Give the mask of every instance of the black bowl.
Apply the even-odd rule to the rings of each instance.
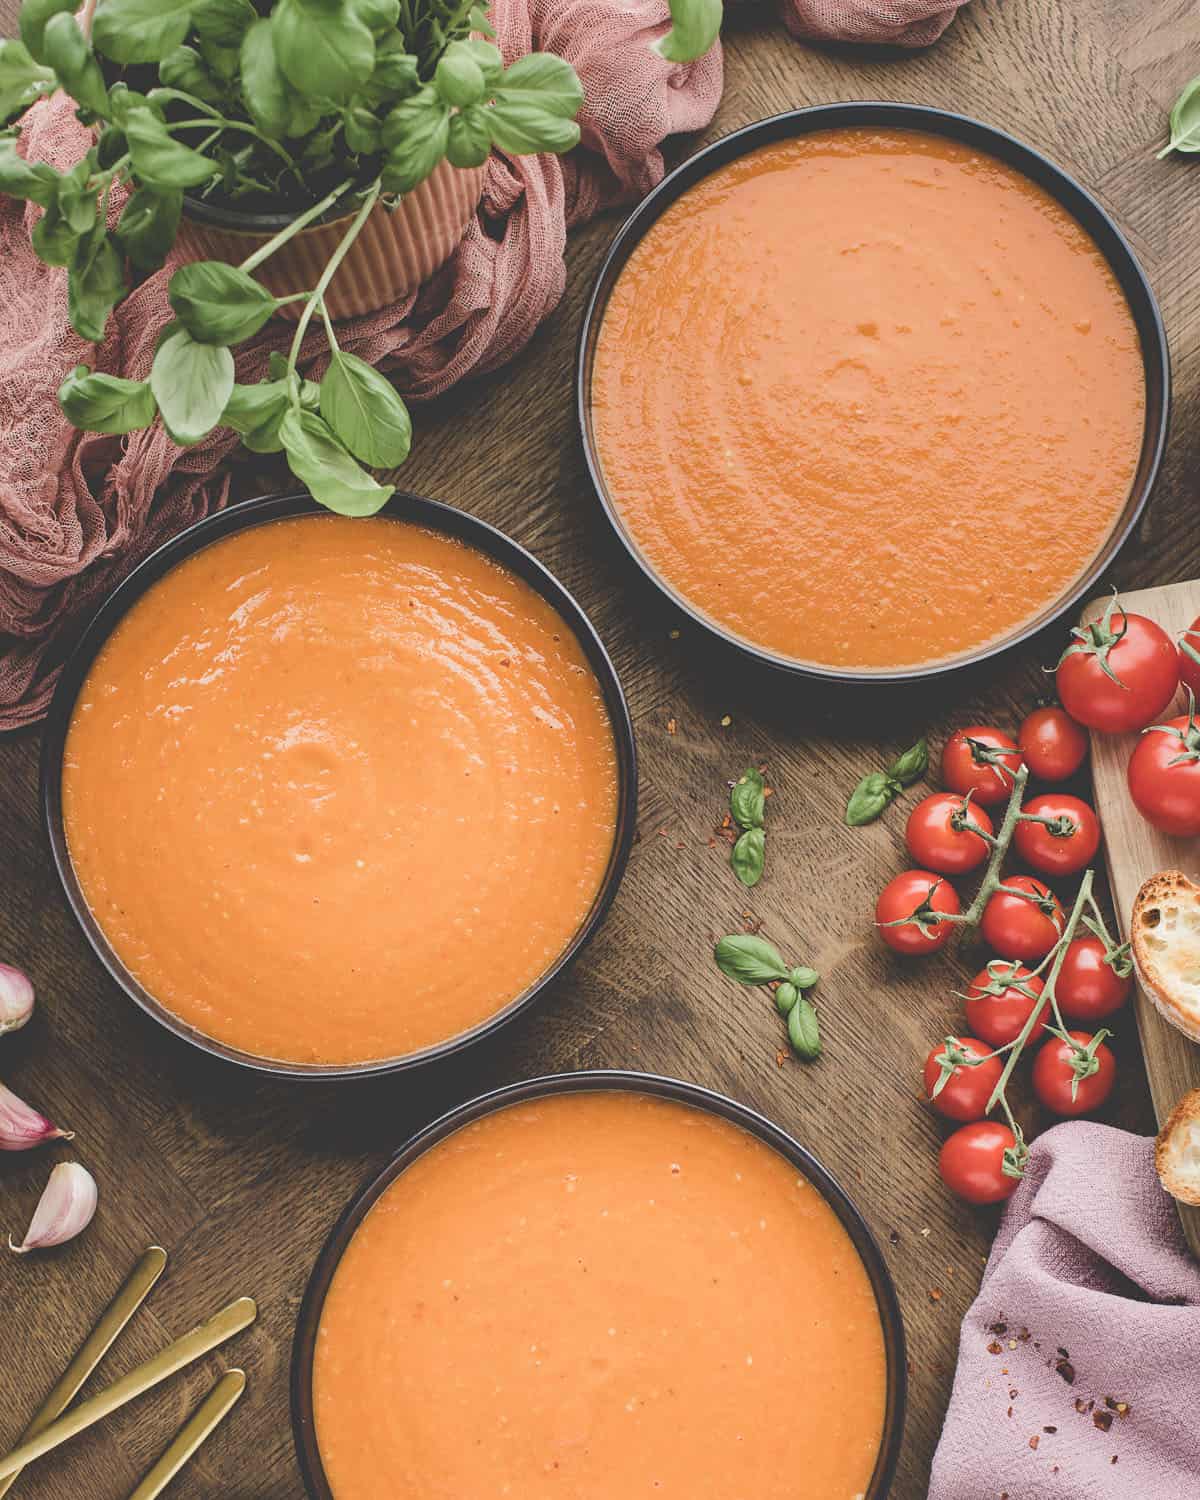
[[[114,591],[83,630],[62,671],[46,720],[41,759],[41,797],[44,823],[55,868],[75,917],[103,966],[127,995],[168,1030],[212,1055],[264,1073],[300,1078],[337,1079],[378,1075],[440,1059],[490,1034],[531,1006],[550,983],[572,961],[595,932],[610,907],[622,878],[635,830],[637,806],[637,764],[633,730],[621,685],[603,644],[577,602],[533,556],[495,528],[468,514],[433,500],[398,491],[380,513],[446,533],[493,558],[520,577],[550,603],[577,637],[599,682],[613,730],[618,768],[617,820],[613,846],[601,885],[584,921],[559,957],[526,991],[484,1022],[446,1041],[399,1057],[348,1065],[310,1065],[257,1057],[212,1039],[174,1015],[145,990],[117,956],[88,907],[71,863],[62,817],[61,776],[65,742],[77,696],[96,655],[123,614],[170,569],[205,546],[245,528],[301,515],[329,514],[306,493],[249,500],[219,512],[188,528],[145,559]]]
[[[587,305],[578,346],[576,384],[577,415],[587,467],[597,495],[616,534],[637,567],[682,612],[711,635],[756,662],[805,679],[844,684],[895,684],[940,676],[978,664],[1025,641],[1079,602],[1094,586],[1130,534],[1151,494],[1165,449],[1170,415],[1170,368],[1168,346],[1159,309],[1148,279],[1115,221],[1091,194],[1042,154],[1000,130],[963,115],[911,104],[869,101],[823,105],[780,114],[731,133],[687,159],[642,200],[618,232],[603,261]],[[1105,256],[1129,303],[1142,348],[1146,404],[1142,446],[1126,503],[1106,542],[1082,575],[1055,601],[1005,637],[954,658],[919,667],[861,672],[826,667],[780,656],[723,628],[676,591],[641,554],[606,487],[592,423],[591,384],[595,351],[608,297],[634,247],[667,207],[698,182],[725,164],[766,144],[819,130],[855,126],[876,126],[922,130],[961,141],[1007,163],[1045,189],[1073,215]]]
[[[884,1500],[893,1481],[903,1435],[907,1395],[905,1332],[894,1285],[880,1249],[861,1212],[821,1162],[778,1126],[748,1107],[694,1084],[634,1071],[596,1070],[547,1076],[507,1086],[460,1105],[416,1134],[357,1194],[334,1227],[313,1269],[299,1313],[291,1364],[292,1428],[302,1472],[310,1500],[334,1500],[317,1447],[312,1394],[312,1376],[318,1330],[325,1298],[345,1250],[371,1208],[391,1184],[420,1156],[460,1128],[510,1104],[562,1094],[602,1090],[638,1092],[700,1108],[738,1125],[780,1153],[809,1180],[835,1212],[864,1263],[875,1294],[884,1336],[887,1367],[885,1419],[878,1457],[864,1500]]]

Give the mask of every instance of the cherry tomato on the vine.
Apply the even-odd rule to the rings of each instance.
[[[1031,773],[1042,781],[1055,782],[1066,780],[1078,770],[1088,753],[1089,742],[1085,731],[1058,705],[1036,708],[1022,722],[1018,735],[1018,746]]]
[[[1093,1047],[1093,1034],[1082,1031],[1070,1031],[1069,1036],[1092,1055],[1091,1063],[1059,1036],[1052,1036],[1040,1049],[1034,1063],[1032,1078],[1034,1090],[1041,1103],[1056,1114],[1067,1117],[1081,1116],[1098,1108],[1108,1099],[1115,1082],[1116,1064],[1112,1052],[1101,1040]]]
[[[971,830],[973,826],[989,837],[995,832],[992,820],[982,808],[975,807],[960,794],[942,792],[926,797],[913,808],[906,827],[906,842],[910,854],[921,866],[943,874],[962,874],[974,869],[987,859],[991,847],[986,838]]]
[[[1004,1202],[1016,1189],[1020,1179],[1003,1171],[1005,1152],[1015,1152],[1017,1143],[1013,1131],[999,1121],[985,1120],[962,1126],[947,1138],[941,1149],[939,1160],[940,1175],[949,1189],[966,1201],[977,1204]]]
[[[1198,617],[1186,631],[1180,636],[1178,645],[1180,681],[1188,687],[1196,697],[1200,697],[1200,617]]]
[[[1090,1024],[1106,1019],[1122,1007],[1130,994],[1133,983],[1129,973],[1121,974],[1106,959],[1107,945],[1099,938],[1091,934],[1074,938],[1067,947],[1056,983],[1055,992],[1061,1014],[1069,1021]]]
[[[975,803],[988,806],[1006,802],[1022,762],[1020,750],[1010,736],[995,727],[975,725],[956,730],[942,750],[941,767],[942,780],[948,789],[961,795],[971,792]]]
[[[1175,836],[1188,837],[1200,834],[1200,723],[1192,713],[1146,730],[1128,762],[1127,777],[1131,798],[1143,817],[1162,832]]]
[[[1179,654],[1173,641],[1161,627],[1146,617],[1121,611],[1114,596],[1100,617],[1072,630],[1072,641],[1059,662],[1056,672],[1057,693],[1069,715],[1080,723],[1102,732],[1117,733],[1143,728],[1161,714],[1176,691],[1179,678]]]
[[[990,1096],[1001,1076],[1003,1066],[1002,1059],[992,1055],[988,1044],[971,1037],[947,1038],[931,1050],[925,1063],[923,1078],[926,1095],[935,1110],[948,1119],[963,1122],[983,1119]],[[949,1064],[956,1063],[940,1090],[938,1085],[945,1072],[940,1060],[943,1056]],[[965,1054],[985,1059],[978,1063],[957,1062],[958,1057]]]
[[[1089,865],[1097,852],[1100,841],[1100,825],[1095,811],[1082,799],[1063,793],[1048,793],[1033,798],[1024,805],[1014,833],[1014,845],[1021,858],[1040,873],[1048,875],[1064,875],[1076,873]],[[1050,822],[1034,822],[1033,818],[1044,819]]]
[[[1060,903],[1044,882],[1026,875],[1013,875],[1003,881],[1004,889],[998,890],[988,899],[979,927],[982,937],[1002,957],[1030,962],[1042,959],[1060,938],[1065,928],[1065,917]]]
[[[885,886],[877,901],[875,920],[884,942],[895,951],[907,954],[926,954],[942,948],[950,938],[954,923],[938,920],[938,913],[959,914],[960,904],[954,888],[938,874],[923,870],[910,870],[896,877]]]
[[[994,1047],[1002,1047],[1015,1040],[1038,1003],[1044,988],[1043,980],[1019,962],[994,959],[975,976],[968,988],[964,1009],[970,1031]],[[1049,1012],[1049,1003],[1043,1003],[1040,1018],[1031,1036],[1031,1040],[1042,1034]]]

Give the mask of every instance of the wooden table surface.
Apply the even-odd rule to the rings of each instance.
[[[314,1255],[350,1193],[415,1126],[477,1091],[541,1071],[620,1065],[689,1077],[765,1111],[820,1155],[851,1191],[881,1240],[903,1302],[911,1359],[911,1404],[896,1500],[923,1497],[951,1383],[960,1319],[975,1294],[996,1220],[946,1196],[934,1161],[943,1130],[915,1099],[924,1050],[958,1020],[952,992],[970,974],[970,958],[949,954],[913,967],[886,954],[868,925],[875,893],[902,865],[902,812],[856,832],[841,826],[842,801],[860,773],[926,729],[937,747],[950,726],[988,717],[1009,724],[1043,687],[1057,634],[970,679],[893,699],[836,697],[730,669],[672,617],[616,550],[585,479],[572,419],[573,354],[584,296],[618,217],[611,216],[572,237],[566,299],[513,366],[420,412],[405,485],[480,514],[533,550],[581,599],[612,653],[631,703],[642,762],[640,836],[612,914],[583,959],[535,1011],[467,1057],[412,1076],[337,1088],[263,1082],[206,1059],[144,1018],[107,980],[66,912],[38,825],[36,732],[0,742],[0,957],[29,967],[41,998],[35,1022],[2,1045],[3,1080],[78,1132],[72,1153],[98,1176],[102,1203],[90,1232],[60,1253],[0,1260],[0,1446],[11,1443],[143,1246],[158,1240],[172,1256],[164,1280],[103,1368],[111,1379],[238,1293],[259,1299],[260,1322],[228,1348],[25,1474],[15,1493],[33,1500],[121,1500],[226,1362],[244,1365],[250,1379],[244,1403],[170,1492],[180,1500],[294,1500],[301,1492],[289,1425],[288,1368],[294,1317]],[[798,46],[765,16],[743,11],[727,39],[727,91],[709,138],[785,108],[852,98],[911,100],[980,116],[1038,146],[1100,196],[1129,235],[1160,297],[1173,351],[1177,396],[1169,459],[1151,507],[1113,574],[1120,585],[1170,582],[1200,573],[1195,481],[1200,466],[1200,162],[1154,161],[1173,97],[1200,65],[1200,18],[1191,0],[972,0],[938,46],[910,57]],[[787,951],[819,967],[826,1056],[812,1068],[777,1058],[781,1030],[763,997],[724,982],[709,958],[712,939],[750,915]],[[711,834],[723,811],[724,783],[748,762],[766,762],[771,779],[769,875],[752,895],[741,895]],[[21,1230],[58,1149],[0,1159],[0,1228]],[[1119,1035],[1120,1081],[1108,1119],[1145,1133],[1153,1123],[1132,1022]]]

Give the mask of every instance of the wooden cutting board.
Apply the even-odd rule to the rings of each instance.
[[[1174,839],[1158,832],[1139,815],[1128,794],[1125,769],[1140,735],[1093,735],[1091,760],[1096,806],[1102,822],[1108,873],[1122,935],[1127,940],[1129,917],[1138,888],[1147,877],[1161,870],[1178,869],[1200,881],[1200,839]],[[1138,988],[1133,1000],[1155,1112],[1160,1126],[1182,1094],[1200,1085],[1200,1046],[1190,1041],[1160,1016]],[[1155,620],[1175,638],[1200,615],[1200,579],[1121,594],[1122,606]],[[1186,1237],[1194,1254],[1200,1257],[1200,1210],[1182,1204],[1178,1206]],[[1105,599],[1089,605],[1080,618],[1092,618]],[[1180,706],[1163,715],[1164,719],[1183,710]]]

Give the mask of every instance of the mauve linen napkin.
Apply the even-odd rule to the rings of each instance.
[[[1033,1143],[1027,1176],[1007,1207],[977,1298],[964,1320],[954,1390],[932,1473],[929,1500],[1195,1500],[1200,1496],[1200,1268],[1187,1252],[1173,1202],[1159,1185],[1153,1163],[1153,1141],[1095,1123],[1071,1122],[1052,1129]]]

